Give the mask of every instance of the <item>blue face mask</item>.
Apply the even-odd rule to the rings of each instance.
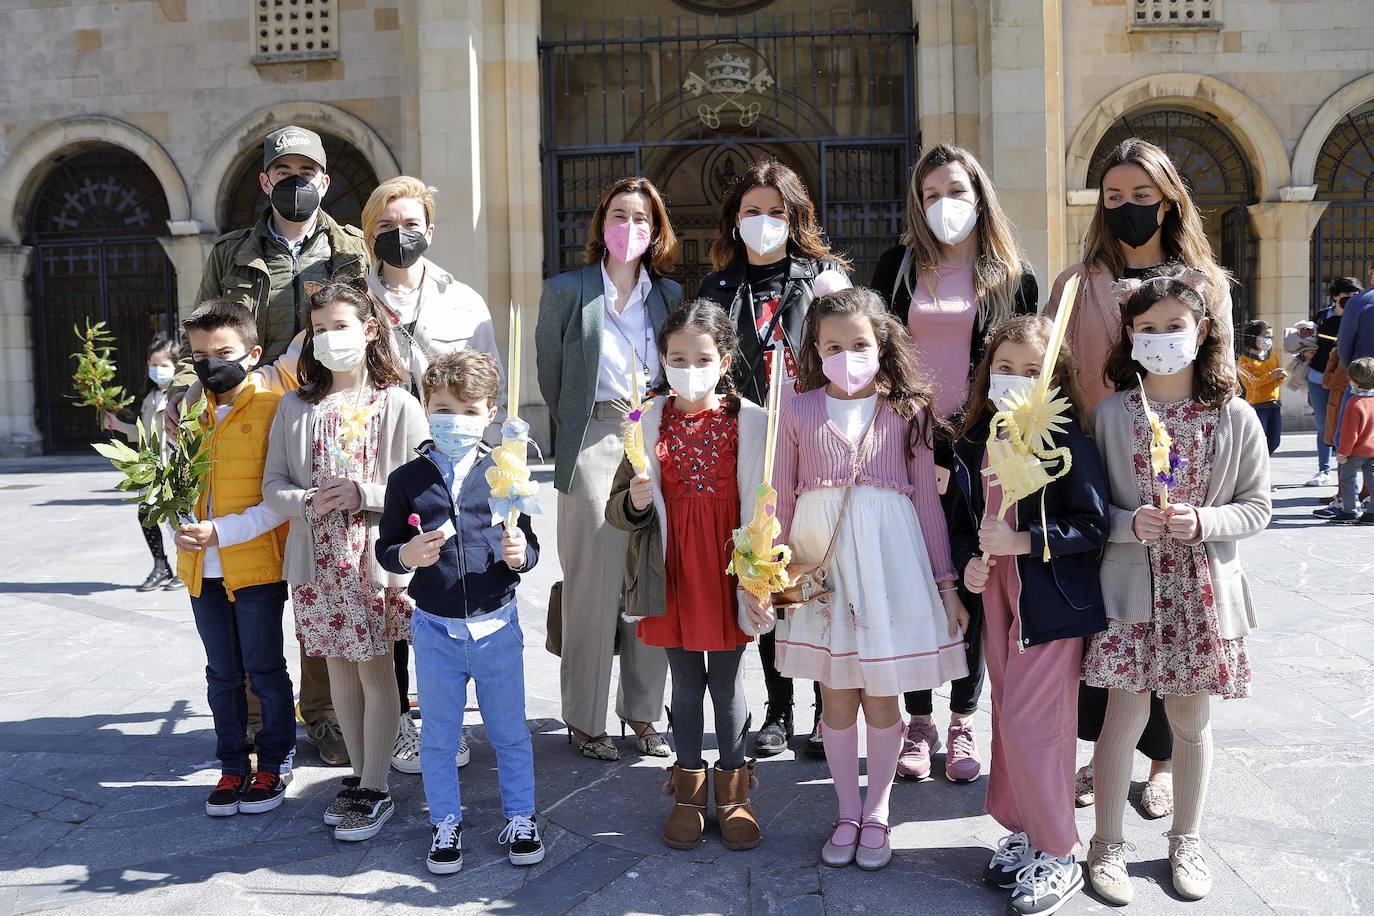
[[[435,414],[429,419],[430,434],[436,448],[451,459],[461,459],[481,441],[489,421],[487,417],[449,414]]]

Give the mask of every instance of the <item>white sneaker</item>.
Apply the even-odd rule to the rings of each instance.
[[[421,772],[419,731],[409,713],[401,713],[400,722],[391,757],[391,767],[401,773],[414,774]]]
[[[1305,487],[1323,487],[1331,485],[1331,480],[1329,472],[1319,472],[1307,481]]]
[[[469,764],[471,757],[471,751],[465,733],[461,736],[460,743],[460,747],[455,756],[455,760],[457,768],[463,768]]]

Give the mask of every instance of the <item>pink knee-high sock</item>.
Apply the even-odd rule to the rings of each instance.
[[[846,729],[838,729],[826,724],[822,730],[825,753],[836,791],[838,807],[838,819],[859,821],[862,813],[859,782],[858,734],[857,721]],[[856,840],[856,830],[851,826],[843,825],[835,831],[834,840],[839,845],[851,845]]]
[[[863,820],[888,824],[889,796],[903,742],[905,730],[903,721],[899,718],[895,724],[886,728],[877,728],[866,724],[868,785],[863,808]]]

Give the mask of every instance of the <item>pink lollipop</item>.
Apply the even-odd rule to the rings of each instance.
[[[423,534],[423,530],[421,526],[421,519],[418,513],[411,513],[407,520],[410,525],[416,528],[418,533]]]

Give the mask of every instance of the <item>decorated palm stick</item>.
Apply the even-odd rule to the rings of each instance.
[[[1154,478],[1160,482],[1159,507],[1163,510],[1169,507],[1169,488],[1175,484],[1177,471],[1188,464],[1187,459],[1182,458],[1173,446],[1172,439],[1158,416],[1153,410],[1144,389],[1143,379],[1138,376],[1142,406],[1151,431],[1150,461]]]
[[[642,418],[646,405],[644,397],[647,382],[642,378],[636,350],[631,344],[631,360],[630,399],[626,405],[626,423],[623,435],[624,451],[636,473],[643,476],[648,470],[648,458],[644,446]]]
[[[760,600],[780,591],[790,584],[786,569],[791,560],[791,550],[786,544],[774,544],[782,527],[776,516],[777,494],[771,483],[779,422],[783,356],[780,346],[775,345],[770,372],[763,480],[755,490],[753,512],[748,523],[733,532],[733,551],[726,571],[737,576],[741,587]]]
[[[531,480],[527,459],[529,424],[519,417],[522,337],[521,307],[512,302],[510,306],[508,355],[507,418],[502,427],[502,442],[493,452],[494,467],[487,469],[486,478],[491,489],[490,505],[496,525],[503,521],[508,530],[517,526],[521,514],[538,514],[538,484]]]

